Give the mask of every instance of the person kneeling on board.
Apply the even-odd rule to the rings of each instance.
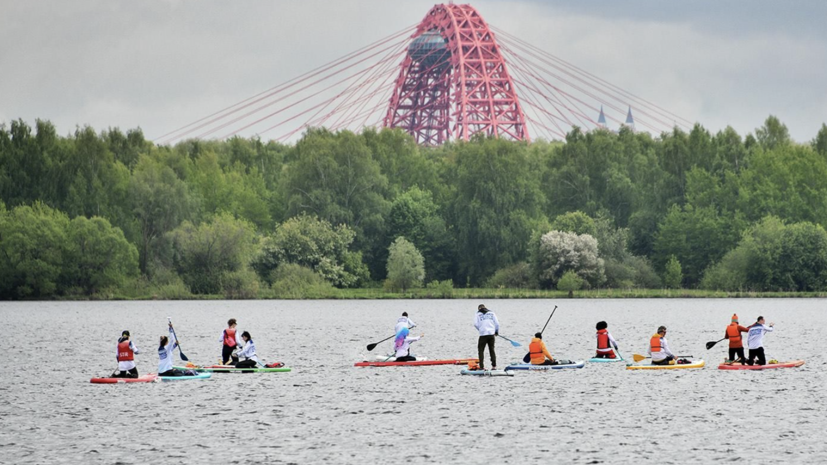
[[[425,335],[423,334],[419,337],[409,337],[409,329],[406,327],[401,327],[397,334],[394,342],[395,356],[395,362],[401,362],[416,361],[416,358],[410,354],[410,343],[420,340]]]
[[[764,325],[764,320],[763,316],[759,316],[756,323],[750,326],[748,330],[748,339],[749,357],[747,364],[751,366],[755,364],[761,366],[766,364],[765,355],[763,345],[763,336],[768,332],[772,332],[774,329],[774,323],[770,323],[768,326]],[[757,361],[755,360],[757,356]]]
[[[555,365],[556,363],[550,353],[549,353],[545,344],[542,340],[542,333],[536,333],[529,345],[530,362],[534,365]]]
[[[258,362],[256,354],[256,347],[248,331],[244,331],[241,336],[242,340],[244,341],[244,345],[242,349],[238,354],[239,359],[244,359],[235,363],[236,368],[253,368],[257,366]]]
[[[134,354],[139,354],[140,352],[130,339],[130,334],[128,330],[122,331],[122,336],[118,339],[117,350],[118,371],[114,372],[112,376],[114,378],[137,378],[139,377],[137,368],[134,359]]]
[[[668,347],[668,343],[665,336],[667,331],[666,326],[660,326],[656,334],[651,337],[648,352],[654,365],[665,365],[674,364],[675,356]]]
[[[596,326],[597,331],[596,335],[597,339],[597,346],[595,358],[600,358],[615,359],[616,355],[614,350],[618,348],[618,344],[608,331],[606,321],[599,321]]]
[[[741,365],[746,364],[746,358],[744,351],[741,333],[750,331],[749,329],[739,325],[739,320],[737,314],[733,314],[730,325],[725,329],[725,338],[727,338],[729,342],[728,362],[733,363],[740,360]]]

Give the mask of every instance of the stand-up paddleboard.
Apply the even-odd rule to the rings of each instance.
[[[422,366],[445,365],[465,365],[470,362],[477,362],[477,359],[454,359],[436,360],[418,359],[415,361],[402,362],[388,361],[366,361],[355,363],[354,366],[359,367],[378,367],[401,366]]]
[[[589,362],[596,363],[600,363],[619,362],[623,362],[627,360],[617,357],[613,359],[609,358],[593,358],[589,359]]]
[[[802,366],[805,362],[802,360],[794,360],[796,361],[773,363],[774,364],[758,365],[741,365],[740,362],[731,364],[725,363],[719,365],[718,368],[724,370],[759,370],[783,368],[793,368]]]
[[[165,382],[172,381],[180,381],[193,380],[208,379],[212,376],[210,372],[201,372],[194,375],[176,376],[159,376],[160,380]]]
[[[111,384],[134,383],[143,383],[154,382],[158,377],[155,373],[141,376],[137,378],[92,378],[90,382],[94,384]]]
[[[702,368],[705,364],[704,360],[697,360],[687,364],[661,365],[656,365],[648,363],[638,365],[634,365],[630,364],[626,368],[630,370],[657,370],[680,369],[689,369]]]
[[[461,370],[460,374],[464,375],[487,376],[511,376],[515,375],[512,372],[504,370],[470,370],[466,369]]]
[[[572,368],[583,368],[586,362],[582,361],[559,360],[557,365],[536,365],[528,363],[516,363],[505,367],[505,371],[516,370],[529,370],[533,371],[552,370]]]
[[[175,369],[192,370],[200,372],[223,373],[267,373],[290,372],[292,369],[286,366],[274,368],[259,367],[247,368],[237,368],[233,366],[213,365],[215,366],[200,366],[194,367],[186,366],[182,367],[178,366],[174,367]]]

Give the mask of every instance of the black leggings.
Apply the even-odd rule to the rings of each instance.
[[[407,355],[402,357],[398,357],[394,360],[397,362],[401,362],[416,361],[416,359],[415,357],[410,355]]]
[[[139,377],[137,367],[136,367],[126,371],[117,371],[113,373],[112,378],[137,378]]]
[[[675,358],[674,356],[667,356],[666,358],[660,361],[654,361],[653,359],[652,364],[655,365],[667,365],[671,364],[669,362],[676,359]]]
[[[733,361],[738,360],[737,355],[740,359],[740,362],[743,366],[746,362],[746,358],[743,347],[739,348],[729,348],[729,355],[728,360]]]
[[[235,364],[236,369],[237,368],[255,368],[257,365],[256,361],[251,359],[247,359],[249,360],[240,361]]]
[[[223,363],[225,366],[228,362],[232,358],[237,361],[237,358],[231,356],[236,347],[224,345],[222,348],[222,357]]]
[[[749,358],[747,363],[751,366],[755,364],[760,365],[758,366],[766,365],[766,361],[763,347],[755,349],[749,349]],[[753,360],[757,357],[757,362]]]
[[[172,377],[191,376],[195,376],[197,373],[192,370],[172,369],[159,374],[159,376],[164,377]]]
[[[486,336],[480,336],[478,342],[478,355],[480,368],[484,368],[484,351],[487,344],[489,353],[491,360],[492,368],[496,366],[495,339],[495,335],[488,335]]]

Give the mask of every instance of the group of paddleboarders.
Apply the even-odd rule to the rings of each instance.
[[[756,323],[748,327],[744,327],[739,324],[739,319],[737,314],[733,314],[730,325],[725,330],[725,339],[728,339],[729,343],[728,363],[741,363],[741,365],[766,365],[766,360],[763,345],[763,335],[774,330],[774,323],[764,324],[765,320],[763,316],[759,316]],[[749,358],[744,356],[743,337],[741,333],[747,333],[747,346],[749,350]]]
[[[256,353],[256,347],[249,332],[245,331],[240,335],[240,342],[237,337],[237,319],[229,319],[228,328],[222,331],[220,342],[222,343],[222,365],[227,365],[239,368],[254,368],[260,363]],[[173,368],[173,356],[175,349],[179,347],[179,342],[176,337],[173,326],[170,320],[168,327],[169,335],[160,336],[158,351],[159,359],[158,372],[160,376],[190,376],[196,374],[192,371]],[[117,352],[118,370],[112,374],[111,378],[138,378],[139,374],[133,356],[141,352],[130,338],[130,332],[127,330],[122,332],[117,344]]]

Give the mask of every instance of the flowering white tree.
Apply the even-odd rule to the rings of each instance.
[[[579,235],[574,233],[557,231],[551,231],[540,238],[539,250],[536,257],[540,283],[544,287],[553,288],[566,271],[572,271],[592,286],[597,286],[605,280],[603,259],[598,257],[598,242],[593,236],[586,234]]]

